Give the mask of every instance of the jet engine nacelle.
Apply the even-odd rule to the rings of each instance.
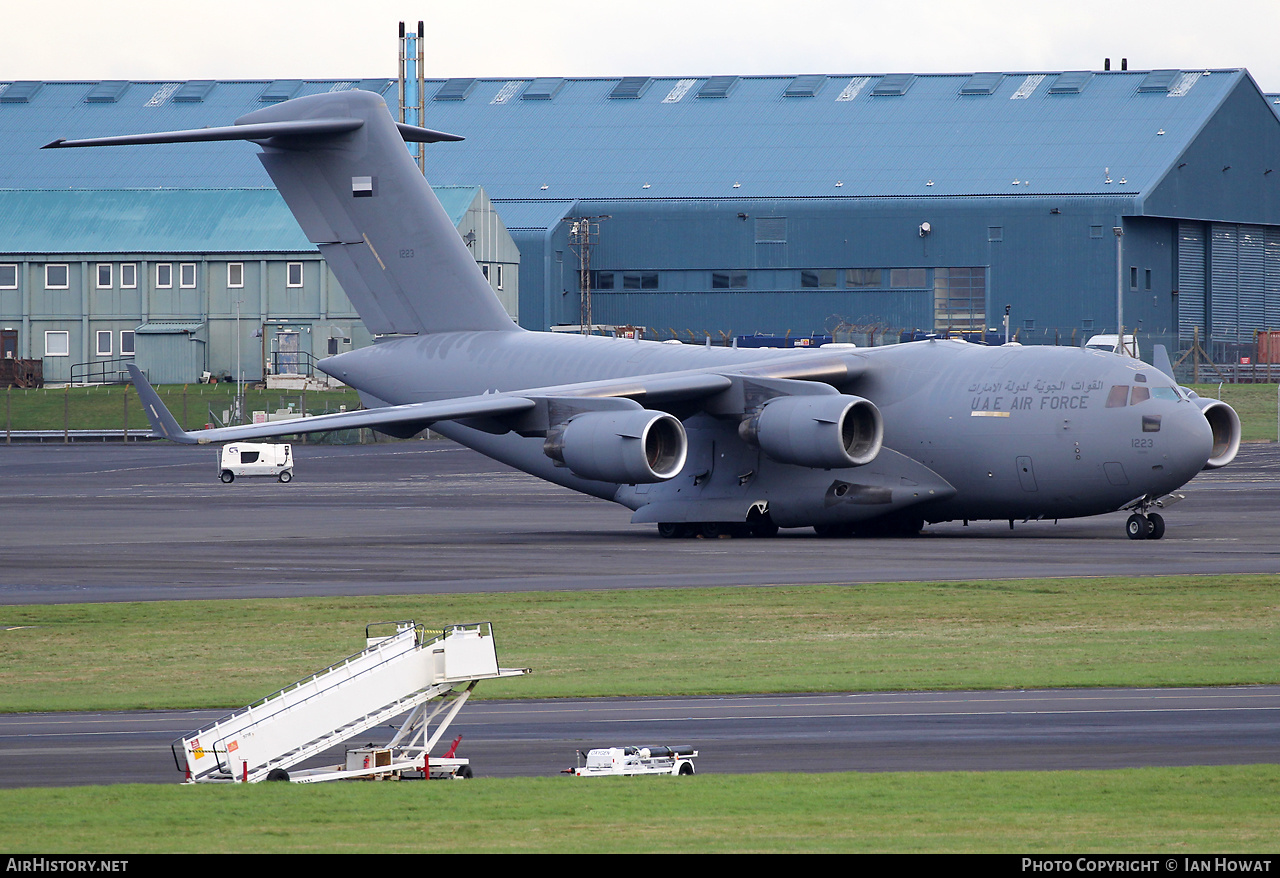
[[[740,425],[740,434],[744,440],[759,447],[771,458],[780,462],[823,469],[861,466],[874,460],[881,449],[883,438],[883,422],[878,408],[869,400],[849,395],[778,396],[770,400],[755,414]]]
[[[1193,401],[1201,410],[1212,430],[1213,442],[1211,454],[1203,469],[1216,469],[1231,463],[1238,451],[1241,439],[1241,425],[1238,415],[1231,406],[1218,400],[1192,396]]]
[[[687,437],[681,421],[670,414],[643,409],[623,411],[599,411],[580,414],[548,430],[543,451],[552,459],[567,466],[573,473],[583,478],[621,484],[655,483],[670,479],[682,471],[687,455]]]

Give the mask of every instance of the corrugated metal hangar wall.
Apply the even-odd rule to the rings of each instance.
[[[424,124],[468,138],[427,148],[426,173],[435,188],[473,193],[458,215],[477,212],[491,283],[529,329],[580,323],[579,260],[568,219],[599,217],[590,270],[593,323],[647,326],[659,335],[848,332],[861,344],[868,329],[935,331],[999,326],[1006,307],[1021,342],[1072,343],[1123,324],[1138,331],[1144,352],[1156,341],[1184,349],[1196,333],[1225,357],[1251,344],[1254,330],[1280,327],[1280,121],[1246,70],[1109,72],[424,81]],[[207,364],[216,370],[229,362],[236,299],[252,317],[240,332],[245,350],[266,350],[259,334],[311,326],[311,354],[324,356],[338,325],[355,346],[366,340],[343,295],[276,197],[251,148],[235,143],[68,153],[35,149],[52,138],[223,125],[265,102],[337,88],[364,87],[395,99],[390,80],[256,83],[0,83],[0,189],[0,262],[0,319],[22,331],[21,349],[41,357],[48,331],[65,332],[63,363],[103,355],[102,331],[118,355],[121,333],[164,321],[207,323]],[[250,297],[230,285],[237,262],[242,283],[266,284]],[[198,296],[183,293],[186,264],[194,264]],[[303,288],[290,285],[291,263],[305,263]],[[186,207],[157,206],[154,187]],[[113,267],[110,287],[98,287],[102,262]],[[124,272],[135,273],[145,291],[124,285]],[[170,262],[171,289],[155,274]]]

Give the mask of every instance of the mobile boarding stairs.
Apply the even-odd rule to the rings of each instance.
[[[186,773],[187,783],[280,780],[304,783],[357,778],[448,778],[472,776],[469,760],[454,757],[457,741],[442,758],[429,756],[480,680],[523,675],[529,670],[499,668],[492,629],[489,622],[453,625],[431,636],[411,620],[368,625],[364,650],[171,744],[177,768]],[[347,751],[345,765],[292,772],[288,769],[355,736],[407,714],[387,744]],[[394,633],[384,637],[372,633],[394,627]]]

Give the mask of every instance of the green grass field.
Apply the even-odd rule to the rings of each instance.
[[[268,600],[202,601],[0,607],[0,711],[236,706],[247,704],[362,648],[365,624],[411,618],[435,630],[453,622],[492,621],[503,666],[531,667],[534,675],[482,685],[477,697],[550,697],[930,689],[1220,685],[1280,682],[1280,644],[1275,577],[1213,576],[846,585]]]
[[[477,779],[459,782],[284,784],[185,787],[144,785],[0,791],[0,843],[8,856],[23,853],[355,853],[360,852],[503,853],[680,852],[703,853],[1002,852],[1023,854],[1102,853],[1188,854],[1273,851],[1280,840],[1274,805],[1280,790],[1280,766],[1249,766],[1073,772],[698,775],[694,777]]]
[[[120,430],[127,424],[129,430],[148,431],[149,426],[136,392],[128,386],[80,387],[27,389],[21,388],[0,388],[0,430],[54,430],[71,429]],[[197,429],[209,422],[210,408],[219,419],[224,410],[231,409],[236,385],[223,383],[214,385],[162,385],[156,388],[162,399],[184,428]],[[304,404],[308,413],[315,414],[345,406],[352,410],[361,406],[358,395],[353,389],[306,392],[304,401],[301,392],[246,389],[246,411],[274,411],[291,403],[299,410]]]
[[[1129,685],[1174,686],[1280,681],[1276,577],[1215,576],[789,587],[0,607],[0,710],[245,705],[360,648],[366,622],[411,618],[435,628],[456,621],[493,620],[502,664],[533,667],[533,676],[481,685],[477,697]],[[475,851],[479,852],[1145,852],[1180,853],[1269,851],[1280,841],[1274,802],[1280,789],[1280,765],[1075,772],[777,774],[585,780],[573,778],[478,779],[453,783],[349,783],[236,787],[129,786],[0,790],[0,840],[10,853]]]

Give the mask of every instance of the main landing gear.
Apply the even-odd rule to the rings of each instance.
[[[747,538],[766,538],[775,536],[780,528],[766,519],[747,523],[719,522],[689,523],[658,523],[658,534],[664,538],[694,538],[717,539],[722,537]]]
[[[1130,540],[1160,539],[1165,535],[1165,523],[1163,517],[1158,513],[1153,512],[1144,514],[1139,512],[1131,515],[1126,522],[1126,534]]]

